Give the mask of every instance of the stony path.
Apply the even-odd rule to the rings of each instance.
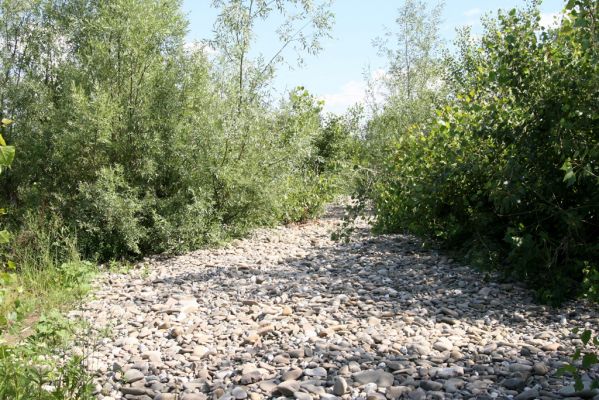
[[[456,399],[460,398],[499,399],[559,398],[567,396],[593,397],[589,391],[573,394],[568,381],[553,375],[578,341],[570,332],[574,326],[599,326],[597,310],[575,303],[557,311],[534,304],[529,292],[517,285],[486,282],[483,276],[432,251],[423,251],[413,238],[402,236],[369,236],[365,228],[349,245],[332,242],[329,234],[340,222],[333,214],[326,218],[304,225],[257,231],[250,239],[235,242],[223,249],[199,251],[172,259],[152,259],[131,274],[108,274],[99,282],[95,297],[72,316],[85,316],[97,330],[113,338],[98,340],[88,358],[88,368],[96,373],[98,399],[180,400],[293,398],[300,399]]]

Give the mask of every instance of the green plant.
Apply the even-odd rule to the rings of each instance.
[[[0,344],[0,399],[21,400],[35,399],[40,400],[93,400],[92,392],[93,386],[90,378],[83,367],[83,360],[79,357],[74,357],[65,361],[46,351],[33,345],[13,347]]]
[[[535,2],[529,9],[500,12],[497,18],[484,20],[485,32],[480,40],[473,40],[467,31],[462,32],[457,55],[447,60],[445,78],[452,94],[427,118],[399,126],[384,119],[375,119],[376,124],[368,126],[365,146],[368,153],[369,130],[384,132],[387,157],[381,157],[364,179],[363,198],[372,200],[376,213],[375,230],[389,232],[408,231],[441,244],[482,268],[500,270],[506,278],[523,280],[536,290],[540,301],[555,304],[576,295],[596,293],[596,267],[599,263],[598,226],[595,221],[599,218],[599,159],[597,99],[599,95],[598,73],[597,2],[583,0],[567,2],[561,26],[552,30],[540,26],[540,15]],[[375,146],[379,136],[373,135]]]
[[[579,334],[582,346],[576,348],[576,350],[572,358],[572,363],[564,365],[557,370],[557,375],[561,376],[567,373],[572,375],[575,380],[575,390],[582,391],[585,387],[582,377],[583,373],[590,371],[592,367],[599,364],[599,336],[595,334],[593,337],[593,331],[586,329],[581,332],[578,328],[573,329],[573,334]],[[599,378],[592,381],[589,388],[592,389],[599,389]]]

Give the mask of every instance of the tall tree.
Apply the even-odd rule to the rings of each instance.
[[[392,145],[391,140],[400,136],[413,125],[424,122],[433,115],[436,107],[446,94],[446,87],[444,79],[443,43],[439,35],[443,3],[438,3],[432,7],[422,0],[406,0],[399,9],[394,30],[389,28],[384,36],[375,39],[373,43],[378,49],[380,55],[387,58],[388,65],[385,72],[369,83],[370,91],[382,93],[384,98],[382,102],[377,101],[376,96],[370,96],[370,106],[373,116],[369,123],[366,134],[369,139],[367,145],[375,167],[380,160],[379,154],[387,146]]]
[[[231,131],[241,133],[236,159],[240,159],[244,156],[250,135],[252,107],[262,100],[260,95],[274,76],[276,67],[286,61],[285,54],[288,49],[294,49],[298,64],[302,63],[305,54],[317,54],[322,48],[321,40],[330,36],[334,17],[330,9],[332,0],[317,2],[310,0],[213,0],[212,5],[219,9],[220,13],[215,24],[215,36],[210,44],[219,52],[224,71],[223,82],[227,82],[225,90],[229,99],[234,100],[232,107]],[[272,35],[278,38],[279,46],[270,54],[252,54],[252,46],[257,39],[256,30],[259,24],[268,20],[282,21],[274,28]],[[223,158],[223,165],[229,155],[231,144],[227,141]],[[236,84],[230,85],[231,80]]]

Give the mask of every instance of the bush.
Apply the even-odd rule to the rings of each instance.
[[[335,177],[343,171],[342,128],[329,129],[322,116],[322,104],[301,87],[278,107],[271,106],[261,91],[248,82],[238,88],[237,68],[209,61],[202,49],[185,49],[186,22],[177,0],[155,1],[54,2],[44,1],[1,4],[0,26],[6,26],[0,41],[19,42],[14,51],[2,55],[3,76],[8,76],[0,111],[20,117],[8,134],[21,153],[10,172],[2,177],[1,196],[12,208],[13,226],[21,226],[27,215],[40,211],[42,220],[52,213],[75,236],[77,248],[85,259],[104,261],[164,252],[180,252],[247,233],[252,227],[312,217],[340,188]],[[257,78],[263,88],[269,74]],[[22,31],[18,22],[27,19],[27,29]],[[249,70],[256,69],[249,62],[241,65]]]
[[[505,275],[525,280],[535,288],[543,301],[554,303],[580,293],[585,281],[587,293],[596,293],[596,273],[599,262],[599,224],[599,160],[597,100],[599,96],[596,3],[589,1],[570,1],[562,25],[553,31],[539,26],[540,16],[536,9],[500,13],[498,19],[486,21],[486,31],[480,43],[465,37],[460,47],[462,53],[450,66],[454,93],[431,124],[421,124],[406,131],[390,144],[391,155],[385,159],[383,172],[374,184],[372,195],[377,213],[376,227],[383,231],[408,231],[442,241],[449,248],[458,249],[472,262],[486,268],[499,268]]]

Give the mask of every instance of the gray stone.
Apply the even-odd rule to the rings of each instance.
[[[408,396],[411,400],[425,400],[426,398],[426,392],[421,388],[419,388],[409,393]]]
[[[542,363],[535,363],[533,367],[534,374],[537,375],[545,375],[549,372],[549,368],[546,364]]]
[[[304,371],[304,375],[312,377],[325,377],[327,376],[327,372],[324,368],[320,367],[316,367],[318,368],[310,369],[305,369]]]
[[[527,382],[523,379],[518,377],[512,377],[514,378],[509,378],[502,381],[502,385],[508,389],[513,390],[519,390],[523,389]]]
[[[139,370],[135,369],[130,369],[125,372],[123,377],[123,381],[127,383],[132,383],[140,380],[144,378],[144,374]]]
[[[409,387],[405,386],[391,386],[393,387],[388,387],[386,391],[386,396],[388,400],[394,400],[402,398],[405,394],[410,392],[411,390]]]
[[[277,391],[286,396],[293,396],[293,394],[299,390],[300,386],[299,382],[292,380],[287,380],[277,385]]]
[[[348,386],[346,381],[343,377],[337,376],[334,383],[333,394],[334,394],[338,396],[342,396],[347,392],[348,388]]]
[[[443,388],[443,384],[439,382],[426,380],[424,380],[420,382],[420,387],[425,390],[428,391],[437,391],[442,389]]]
[[[207,396],[205,394],[197,393],[185,393],[181,396],[180,400],[207,400]]]
[[[393,385],[394,380],[394,376],[390,373],[386,372],[382,370],[368,370],[353,374],[352,379],[362,385],[370,383],[376,383],[380,387],[388,387]]]
[[[530,389],[518,394],[515,398],[515,400],[531,400],[539,398],[540,395],[538,390],[536,389]]]
[[[282,378],[281,376],[282,381],[292,380],[296,380],[303,375],[303,371],[302,370],[297,368],[294,368],[289,370],[282,374]]]
[[[243,389],[239,387],[235,387],[232,391],[231,393],[234,398],[238,400],[246,399],[248,397],[248,393]]]
[[[147,393],[146,389],[143,387],[125,387],[125,386],[120,388],[120,390],[123,394],[128,395],[126,394],[139,396],[142,395],[146,395]]]

